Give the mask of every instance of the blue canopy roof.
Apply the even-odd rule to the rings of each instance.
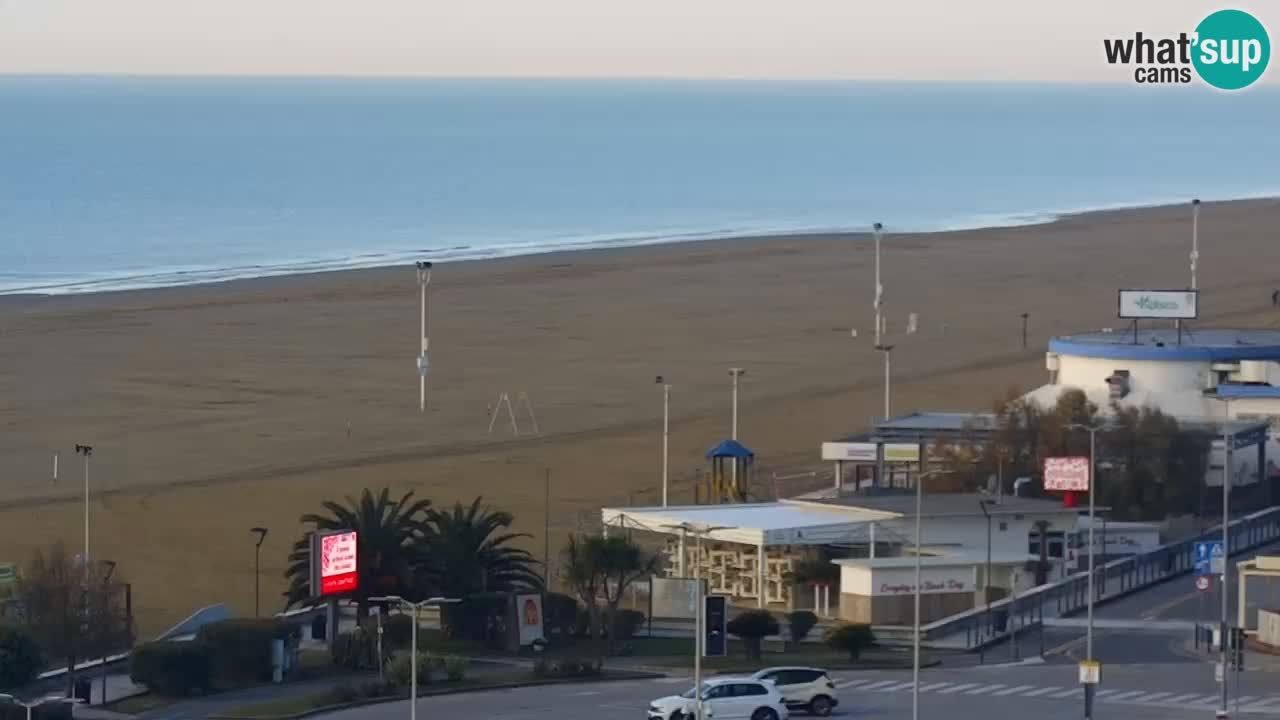
[[[735,440],[727,439],[710,449],[706,454],[706,459],[725,457],[741,459],[754,459],[754,452]]]

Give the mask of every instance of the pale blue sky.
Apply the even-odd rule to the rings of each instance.
[[[0,0],[0,73],[326,74],[343,75],[843,78],[960,81],[1015,81],[1132,82],[1131,73],[1104,63],[1101,40],[1107,36],[1190,31],[1207,12],[1227,6],[1251,11],[1267,25],[1274,39],[1280,27],[1280,5],[1255,0],[1227,5],[1197,0],[661,0],[167,0]],[[1271,70],[1266,79],[1274,83],[1280,74]]]

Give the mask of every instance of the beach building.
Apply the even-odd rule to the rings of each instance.
[[[914,587],[914,494],[890,494],[783,500],[765,503],[602,509],[602,521],[607,531],[642,531],[665,536],[663,573],[668,577],[699,577],[706,580],[709,593],[726,596],[736,605],[781,610],[814,609],[818,614],[877,624],[897,624],[909,617]],[[968,493],[926,494],[922,509],[922,594],[928,595],[921,612],[931,620],[975,607],[982,602],[983,587],[990,586],[993,599],[1057,578],[1067,571],[1060,557],[1037,573],[1038,557],[1028,551],[1030,539],[1038,533],[1075,529],[1080,509],[1063,507],[1059,501]],[[833,587],[795,582],[790,573],[802,563],[817,560],[839,565],[839,583]],[[712,528],[699,545],[690,534],[690,527]]]

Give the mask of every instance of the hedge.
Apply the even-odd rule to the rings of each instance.
[[[203,642],[160,641],[141,644],[134,649],[131,660],[130,677],[134,682],[144,686],[157,695],[172,697],[183,697],[194,691],[206,692],[212,689],[212,649]]]
[[[272,678],[272,641],[278,639],[289,639],[298,632],[296,626],[289,622],[275,619],[230,619],[204,625],[198,630],[196,640],[209,646],[212,652],[212,670],[215,683],[220,685],[235,686],[265,682]]]
[[[35,680],[44,663],[40,647],[31,633],[24,627],[8,625],[0,625],[0,691],[10,690],[22,687]]]

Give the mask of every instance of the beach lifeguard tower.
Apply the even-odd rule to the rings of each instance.
[[[705,484],[697,488],[697,504],[719,504],[739,502],[747,502],[749,498],[750,473],[754,463],[754,452],[734,439],[726,439],[706,452],[706,458],[711,461],[712,469],[710,476]]]

